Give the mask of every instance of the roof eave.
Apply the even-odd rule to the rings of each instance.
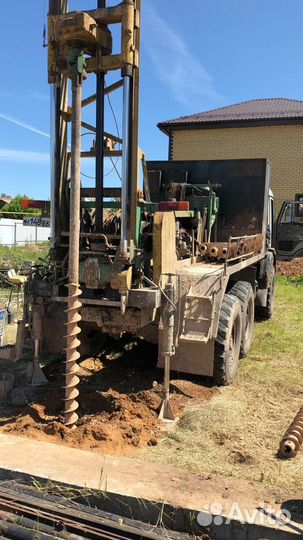
[[[158,129],[164,133],[165,135],[169,136],[171,131],[171,126],[168,124],[164,122],[165,123],[158,123],[157,125]]]
[[[210,121],[206,122],[200,121],[193,122],[167,123],[166,122],[158,123],[157,127],[165,134],[169,136],[173,130],[196,129],[209,129],[224,128],[255,127],[275,125],[303,125],[303,115],[302,117],[276,118],[267,118],[251,120],[237,120],[215,121]]]

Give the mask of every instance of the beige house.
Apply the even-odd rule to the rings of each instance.
[[[262,99],[245,102],[160,123],[158,127],[169,136],[169,159],[176,160],[188,160],[203,159],[208,160],[256,158],[268,158],[272,165],[272,182],[271,186],[275,196],[276,213],[284,200],[290,200],[303,196],[303,101],[284,99]]]

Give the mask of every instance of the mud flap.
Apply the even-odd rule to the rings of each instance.
[[[265,289],[258,289],[256,294],[256,298],[255,300],[256,306],[265,307],[266,307],[267,303],[268,288]]]

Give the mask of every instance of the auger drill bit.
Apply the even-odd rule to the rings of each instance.
[[[291,458],[296,456],[303,443],[303,407],[302,407],[287,430],[285,434],[280,443],[279,452],[283,457],[287,458]]]
[[[64,421],[65,425],[70,426],[75,425],[78,419],[78,415],[76,412],[79,406],[77,399],[79,395],[77,387],[80,381],[77,375],[79,369],[77,362],[80,356],[79,352],[77,350],[81,342],[78,338],[78,335],[81,331],[78,324],[81,319],[79,311],[81,307],[81,302],[79,302],[78,297],[82,294],[77,284],[70,283],[68,286],[69,289],[67,315],[67,333],[66,337],[67,341],[66,356],[65,367],[66,365],[65,376],[65,384],[64,388],[65,392]]]
[[[71,166],[70,211],[69,246],[68,295],[66,349],[65,376],[64,421],[65,425],[72,427],[76,424],[78,417],[77,410],[79,406],[77,399],[79,392],[77,388],[79,382],[77,361],[80,356],[77,349],[80,344],[78,337],[80,330],[78,324],[81,319],[79,311],[81,307],[79,299],[81,292],[79,288],[79,253],[80,231],[80,199],[81,177],[80,169],[81,153],[81,110],[83,75],[85,67],[85,61],[82,50],[75,48],[70,51],[69,59],[72,84],[72,133]]]

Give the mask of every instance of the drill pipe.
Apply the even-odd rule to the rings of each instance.
[[[79,392],[76,386],[79,384],[77,360],[80,356],[77,350],[80,342],[77,336],[81,331],[77,323],[82,319],[79,312],[81,305],[78,299],[81,293],[79,286],[79,253],[80,231],[80,192],[81,182],[80,173],[81,139],[81,111],[82,89],[82,79],[78,74],[73,76],[72,85],[72,140],[71,163],[71,182],[70,205],[69,270],[68,276],[69,280],[68,287],[67,330],[66,340],[67,339],[65,370],[65,378],[64,421],[65,425],[72,427],[77,422],[78,418],[76,411],[79,406],[77,399]]]
[[[303,407],[302,407],[287,430],[285,434],[280,443],[279,451],[282,456],[286,458],[291,458],[296,456],[303,443]]]
[[[202,244],[199,246],[199,250],[201,254],[201,255],[205,255],[207,252],[208,248],[207,244]]]
[[[210,256],[214,258],[217,258],[219,253],[219,250],[217,246],[212,246],[211,248],[210,246],[209,252]]]

